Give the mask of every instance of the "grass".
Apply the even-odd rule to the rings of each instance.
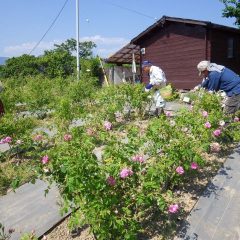
[[[9,189],[11,189],[13,184],[21,185],[31,180],[35,173],[32,169],[33,161],[33,160],[21,161],[21,162],[17,160],[11,160],[13,161],[2,163],[0,163],[0,195],[5,195]]]

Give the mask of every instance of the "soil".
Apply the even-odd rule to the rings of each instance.
[[[225,161],[227,157],[231,154],[236,145],[232,145],[230,148],[226,149],[219,154],[205,154],[205,158],[207,163],[203,168],[198,170],[197,177],[189,179],[184,185],[175,190],[174,194],[178,201],[182,203],[181,208],[185,214],[179,217],[179,221],[177,221],[177,230],[181,225],[181,224],[193,208],[197,202],[202,193],[206,187],[209,181],[216,175],[218,171]],[[90,228],[86,227],[81,229],[77,232],[75,237],[72,237],[70,232],[68,228],[69,217],[66,217],[61,223],[45,234],[44,238],[42,240],[78,240],[94,240],[94,236],[90,232]],[[157,240],[166,239],[164,235],[155,229],[154,234],[150,233],[151,237],[148,240]],[[167,239],[172,239],[178,234],[175,231],[174,236],[168,236]],[[146,237],[139,239],[146,239]],[[158,224],[155,225],[159,228]]]

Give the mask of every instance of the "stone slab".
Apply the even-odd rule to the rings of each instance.
[[[173,102],[166,102],[166,104],[164,108],[165,111],[173,111],[175,112],[181,109],[186,108],[184,109],[189,109],[190,107],[190,105],[185,103],[177,102],[171,101]]]
[[[37,237],[41,236],[50,229],[54,226],[67,215],[63,216],[60,215],[60,206],[59,204],[61,200],[58,190],[56,186],[52,186],[48,194],[44,197],[44,192],[47,188],[48,184],[38,179],[35,184],[27,183],[22,186],[15,191],[17,192],[11,192],[7,195],[0,198],[0,221],[5,227],[6,232],[10,228],[16,230],[11,236],[10,240],[18,240],[25,233],[30,233],[33,229],[35,232]]]
[[[0,144],[0,152],[4,153],[5,152],[9,150],[10,150],[10,145],[7,143],[2,143],[4,144]]]

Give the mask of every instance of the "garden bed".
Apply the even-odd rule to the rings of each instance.
[[[148,93],[142,92],[142,85],[131,85],[113,86],[97,91],[93,88],[86,92],[84,82],[71,82],[65,94],[61,92],[58,96],[50,92],[42,95],[38,94],[38,98],[47,97],[41,100],[35,99],[30,102],[43,105],[48,101],[53,110],[53,115],[48,116],[49,124],[57,127],[55,135],[51,136],[41,133],[32,134],[36,125],[34,121],[29,122],[28,118],[19,118],[14,123],[12,116],[3,118],[8,128],[3,128],[2,141],[11,138],[11,149],[18,149],[17,144],[20,137],[24,140],[21,148],[25,149],[22,158],[28,157],[34,160],[33,170],[38,178],[56,183],[64,200],[64,212],[71,210],[73,212],[70,224],[72,228],[90,225],[97,239],[157,239],[173,237],[182,219],[185,219],[201,194],[207,183],[216,173],[224,160],[218,156],[221,148],[222,152],[233,142],[239,142],[240,138],[239,129],[239,116],[225,116],[221,109],[221,101],[220,96],[202,91],[191,96],[191,101],[195,103],[187,109],[182,109],[175,114],[170,111],[166,111],[159,117],[150,117],[146,110],[150,100]],[[73,119],[83,119],[84,124],[71,126]],[[50,102],[50,97],[54,97],[54,102]],[[79,93],[87,94],[80,98]],[[102,154],[95,154],[96,149]],[[53,88],[46,88],[49,92]]]
[[[205,189],[208,183],[214,178],[218,171],[222,166],[227,158],[234,150],[238,144],[231,144],[227,149],[223,149],[220,153],[216,154],[205,154],[204,158],[206,159],[206,165],[202,168],[198,170],[198,176],[195,178],[189,179],[189,182],[183,186],[179,186],[179,188],[175,190],[174,195],[176,201],[182,203],[181,207],[184,213],[184,215],[179,216],[175,226],[176,232],[174,231],[171,236],[168,236],[169,230],[164,235],[162,227],[158,225],[158,222],[152,222],[147,224],[146,227],[155,230],[155,232],[150,231],[147,239],[154,240],[173,239],[176,234],[177,236],[177,229],[179,229],[184,221],[195,205]],[[41,240],[57,240],[61,239],[68,240],[95,240],[94,236],[90,233],[90,227],[86,226],[82,228],[78,228],[73,235],[69,229],[69,220],[70,216],[68,216],[55,226],[47,232]],[[139,237],[139,240],[147,240],[143,237]]]

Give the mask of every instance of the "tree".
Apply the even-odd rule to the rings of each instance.
[[[14,77],[19,76],[23,77],[30,76],[35,76],[40,73],[39,72],[40,67],[38,61],[38,60],[35,56],[24,54],[23,56],[10,58],[6,61],[6,63],[1,70],[1,75],[4,77]]]
[[[94,42],[90,41],[79,42],[79,57],[82,58],[89,58],[93,56],[93,48],[96,48],[96,44]],[[54,45],[56,48],[56,50],[63,50],[69,52],[69,53],[76,52],[76,40],[72,38],[65,41],[65,42],[59,45],[58,44],[54,44]]]
[[[225,9],[223,9],[222,16],[228,18],[234,17],[236,18],[235,23],[235,25],[237,25],[239,29],[240,27],[240,0],[219,0],[224,3],[225,7]]]
[[[55,44],[55,49],[45,51],[43,55],[38,57],[32,56],[25,54],[19,57],[10,58],[6,61],[6,65],[0,68],[0,76],[8,78],[9,77],[18,77],[35,76],[41,74],[50,78],[60,77],[64,78],[71,75],[75,73],[76,57],[74,57],[72,53],[76,51],[76,39],[69,39],[59,45]],[[93,50],[96,46],[96,44],[90,41],[82,42],[79,45],[81,61],[85,60],[90,62],[86,66],[86,70],[90,70],[92,73],[97,74],[96,65],[94,60],[93,62]]]
[[[45,51],[44,55],[39,57],[39,61],[41,68],[41,73],[46,76],[50,78],[61,77],[66,77],[72,75],[74,72],[74,67],[75,59],[68,51],[59,49],[57,50],[53,50]]]

